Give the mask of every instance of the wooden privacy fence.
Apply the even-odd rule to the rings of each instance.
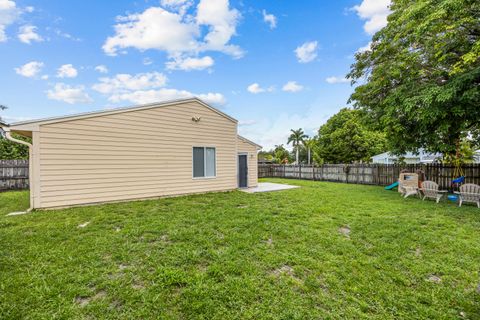
[[[417,164],[395,165],[369,164],[352,164],[348,165],[340,164],[328,164],[320,166],[307,166],[268,164],[258,164],[258,174],[259,178],[274,177],[313,180],[349,183],[387,186],[397,181],[400,173],[404,169],[413,172],[419,169],[424,171],[427,180],[431,180],[437,182],[442,189],[450,189],[452,185],[451,181],[455,170],[454,166],[439,164]],[[466,182],[480,184],[480,164],[467,164],[462,167],[466,178]]]
[[[8,190],[21,189],[28,189],[29,187],[28,173],[29,169],[29,164],[28,160],[0,160],[0,191]]]

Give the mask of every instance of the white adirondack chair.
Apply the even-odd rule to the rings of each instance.
[[[454,193],[459,194],[459,206],[461,206],[463,202],[465,202],[476,203],[478,208],[480,208],[480,186],[475,184],[464,184],[460,186],[459,191]]]
[[[423,201],[427,198],[436,200],[436,204],[437,202],[438,204],[441,199],[447,192],[446,190],[439,190],[439,185],[436,183],[432,181],[423,181],[421,185],[421,190],[423,194]]]

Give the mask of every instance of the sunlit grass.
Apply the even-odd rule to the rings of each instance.
[[[423,202],[416,198],[403,199],[395,192],[385,191],[379,187],[288,180],[268,179],[268,181],[296,184],[302,188],[278,192],[258,194],[231,192],[37,212],[22,216],[5,217],[6,213],[28,208],[28,194],[24,192],[0,193],[0,319],[100,318],[113,319],[155,319],[162,318],[185,319],[342,319],[423,319],[480,318],[480,210],[472,206],[458,208],[452,203]]]

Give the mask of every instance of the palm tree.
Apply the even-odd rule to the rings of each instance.
[[[307,148],[308,157],[307,155],[308,163],[309,166],[311,163],[311,152],[314,147],[316,142],[314,138],[308,138],[303,141],[304,146]]]
[[[304,132],[303,129],[300,128],[296,130],[291,129],[291,133],[288,139],[287,144],[291,143],[296,153],[296,163],[298,166],[299,162],[299,149],[304,140],[304,139],[308,137]]]

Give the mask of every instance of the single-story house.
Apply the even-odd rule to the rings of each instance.
[[[422,163],[424,164],[433,163],[442,159],[442,155],[438,153],[434,154],[426,152],[421,148],[418,153],[418,154],[410,152],[403,155],[398,156],[388,152],[385,152],[371,157],[372,163],[377,164],[393,164],[397,163],[401,159],[408,164],[415,164]]]
[[[4,128],[9,139],[22,143],[11,136],[11,132],[32,138],[30,149],[30,186],[31,208],[51,208],[198,193],[233,190],[237,188],[257,186],[257,153],[261,146],[237,134],[238,121],[197,98],[187,99],[60,117],[12,123]]]

